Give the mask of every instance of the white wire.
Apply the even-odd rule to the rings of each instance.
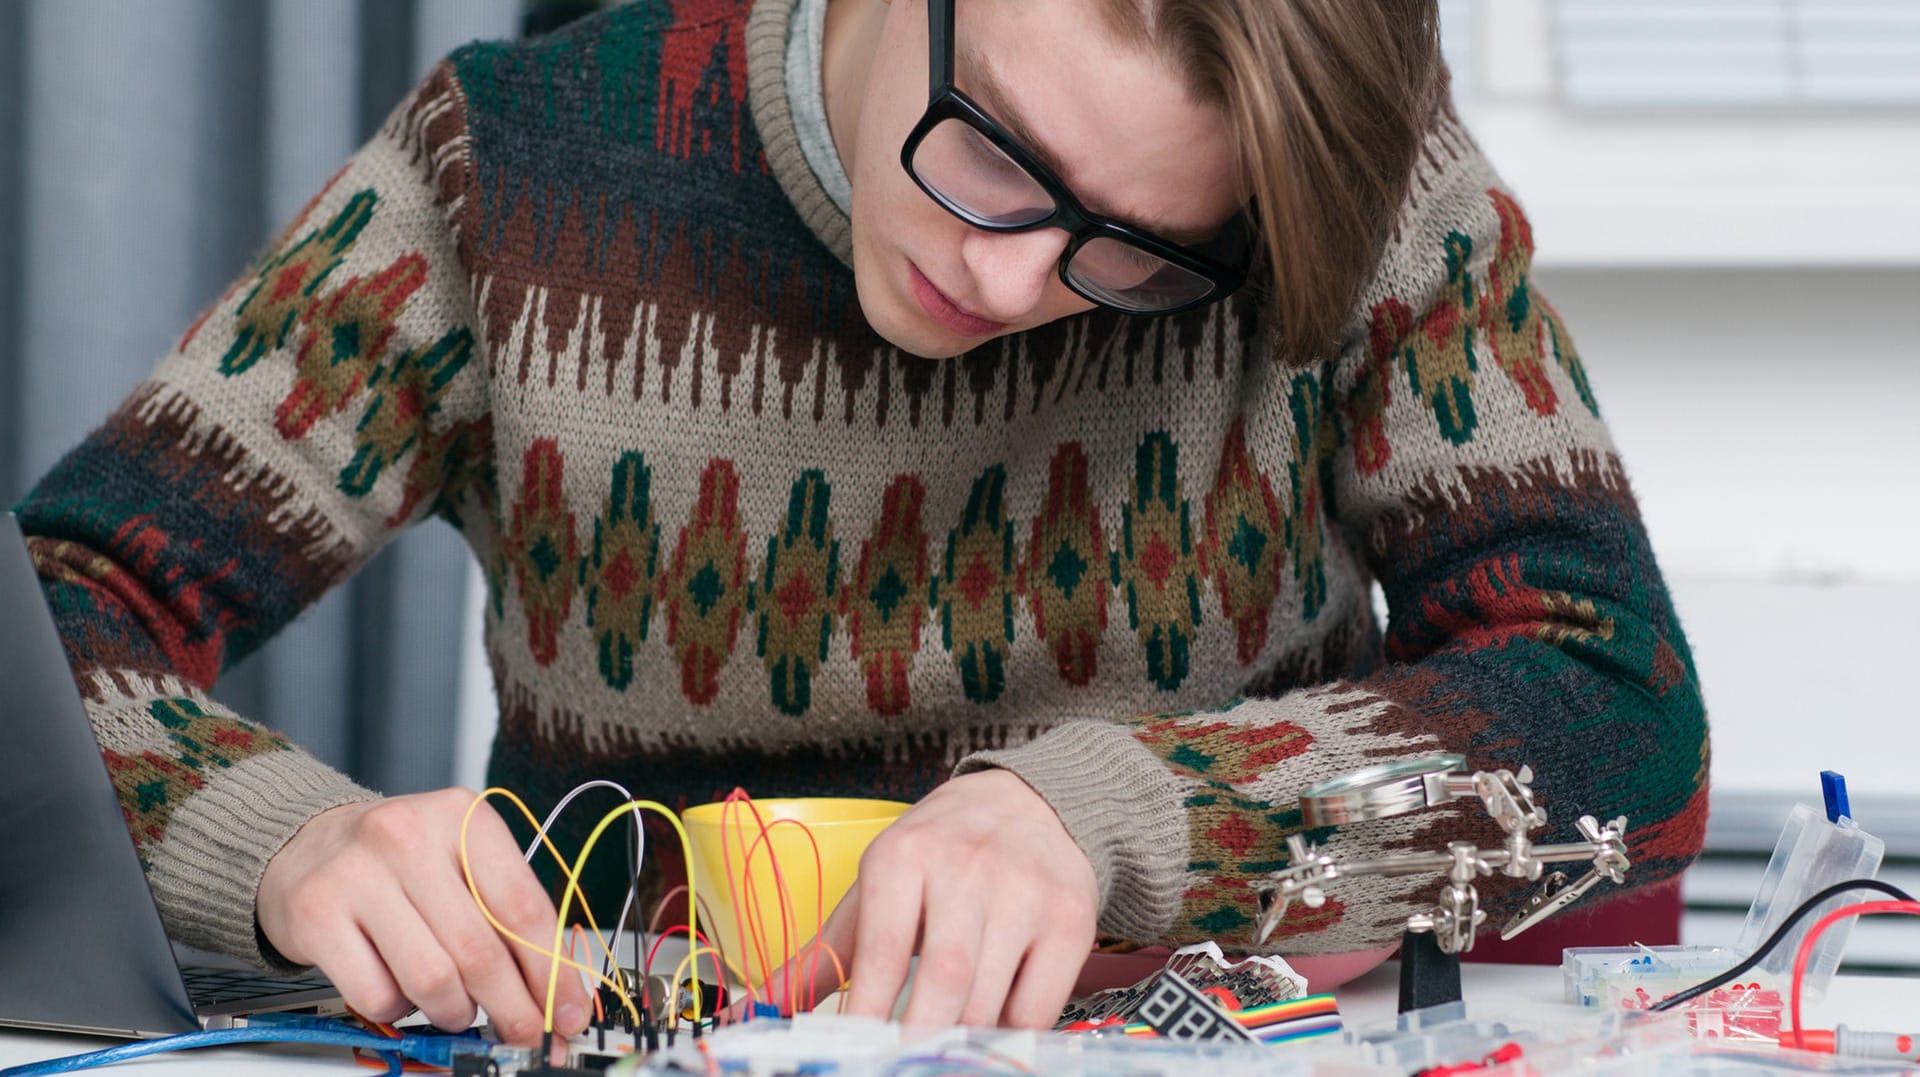
[[[619,783],[604,779],[595,779],[576,786],[557,803],[540,825],[525,852],[525,860],[530,863],[555,822],[572,801],[582,794],[597,788],[605,788],[619,793],[625,802],[632,802],[635,798],[629,790]],[[618,918],[613,922],[617,933],[620,925],[625,924],[637,898],[637,888],[630,884]],[[634,822],[635,841],[634,860],[636,867],[644,863],[645,839],[644,830],[636,816]],[[635,932],[643,934],[644,928],[636,923]],[[603,971],[608,962],[603,960]]]

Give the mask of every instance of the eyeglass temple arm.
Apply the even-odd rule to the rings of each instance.
[[[947,89],[952,84],[955,13],[955,0],[928,0],[929,13],[930,99]]]

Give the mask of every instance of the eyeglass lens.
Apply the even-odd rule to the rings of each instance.
[[[1056,203],[1043,184],[972,125],[954,117],[935,124],[913,151],[912,171],[949,209],[975,225],[989,229],[1022,227],[1040,221],[1055,212]],[[1137,246],[1108,236],[1097,236],[1078,246],[1065,268],[1069,281],[1096,301],[1130,311],[1150,311],[1182,305],[1205,296],[1213,288],[1212,281]]]

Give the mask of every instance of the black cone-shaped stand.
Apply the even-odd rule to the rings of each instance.
[[[1404,931],[1400,955],[1400,979],[1398,1012],[1402,1014],[1417,1010],[1458,1001],[1462,998],[1459,955],[1446,953],[1440,949],[1435,932]]]

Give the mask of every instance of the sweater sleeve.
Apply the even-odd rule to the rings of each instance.
[[[16,509],[168,934],[179,941],[280,968],[255,928],[254,899],[266,863],[306,821],[323,809],[374,796],[274,733],[221,708],[208,695],[217,677],[367,561],[403,527],[436,513],[452,517],[488,511],[485,361],[475,354],[474,316],[452,226],[463,198],[464,144],[457,88],[444,64],[318,194],[255,265],[209,308],[111,417],[46,475]]]
[[[1577,841],[1577,816],[1628,817],[1629,887],[1673,877],[1698,853],[1705,827],[1708,748],[1704,710],[1693,663],[1622,469],[1565,326],[1530,283],[1531,235],[1521,210],[1450,116],[1429,137],[1423,168],[1343,353],[1318,369],[1287,374],[1280,426],[1293,430],[1294,459],[1261,460],[1296,505],[1287,553],[1296,585],[1281,592],[1311,607],[1323,543],[1341,542],[1361,555],[1384,591],[1390,613],[1382,663],[1369,675],[1243,697],[1209,710],[1065,724],[1018,748],[969,756],[959,769],[1010,768],[1045,797],[1092,860],[1103,898],[1102,931],[1122,937],[1182,942],[1216,936],[1247,944],[1258,913],[1257,885],[1288,863],[1284,837],[1305,830],[1296,801],[1302,788],[1361,767],[1439,752],[1461,752],[1475,769],[1534,767],[1536,797],[1550,819],[1536,841]],[[1432,904],[1444,879],[1437,875],[1342,880],[1321,909],[1292,908],[1270,945],[1294,953],[1334,952],[1390,945],[1410,912]],[[1337,856],[1359,858],[1405,848],[1442,851],[1450,839],[1497,844],[1500,834],[1477,801],[1308,835]],[[1495,873],[1477,883],[1494,927],[1528,889]]]

